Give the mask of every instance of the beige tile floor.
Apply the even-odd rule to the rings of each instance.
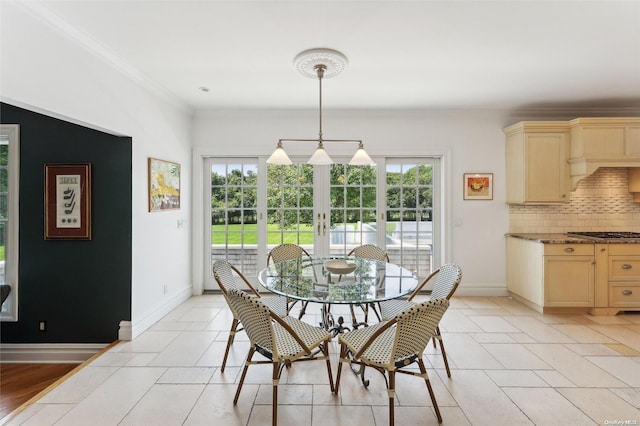
[[[609,317],[568,314],[542,315],[507,297],[455,297],[441,324],[453,377],[447,379],[440,351],[428,346],[425,359],[445,425],[640,425],[640,313],[630,313]],[[240,369],[249,346],[244,333],[236,339],[224,375],[219,370],[232,317],[221,295],[205,295],[191,298],[133,341],[118,344],[6,423],[10,425],[72,425],[87,426],[110,425],[267,425],[271,423],[271,367],[259,365],[250,367],[237,407],[232,404]],[[370,386],[365,389],[354,374],[343,374],[339,396],[330,392],[324,362],[299,363],[284,372],[279,389],[279,425],[384,425],[388,423],[388,407],[384,380],[378,372],[368,371]],[[401,375],[397,378],[396,419],[398,425],[436,425],[437,421],[423,382],[413,377]],[[304,320],[314,324],[319,322],[319,305],[310,305]],[[338,347],[333,344],[333,372],[335,376]]]

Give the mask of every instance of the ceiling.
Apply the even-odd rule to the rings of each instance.
[[[336,49],[346,55],[350,63],[341,75],[323,81],[323,109],[513,109],[640,108],[640,1],[492,1],[306,0],[272,1],[97,0],[87,1],[43,0],[26,6],[120,69],[166,95],[189,110],[240,108],[318,108],[318,81],[298,74],[293,65],[294,56],[305,49],[321,47]]]

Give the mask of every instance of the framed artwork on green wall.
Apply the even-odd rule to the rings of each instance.
[[[45,239],[81,239],[90,240],[92,236],[91,215],[91,164],[45,164]]]
[[[180,209],[180,164],[153,158],[148,158],[148,178],[149,212],[172,210]]]

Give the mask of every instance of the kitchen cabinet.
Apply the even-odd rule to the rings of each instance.
[[[590,244],[549,244],[544,246],[544,256],[543,260],[544,276],[543,282],[544,290],[544,307],[594,307],[594,277],[595,269],[594,246]]]
[[[613,243],[609,241],[592,241],[572,238],[562,234],[509,234],[506,241],[507,257],[507,288],[513,297],[540,312],[586,312],[596,315],[614,315],[621,311],[640,311],[640,244],[632,243]]]
[[[577,310],[586,311],[594,307],[595,297],[595,267],[594,244],[547,244],[537,241],[511,237],[507,237],[507,289],[519,300],[540,312],[561,312]]]
[[[570,172],[572,188],[575,188],[581,179],[592,174],[600,167],[638,167],[640,163],[640,118],[579,118],[569,121],[570,133]]]
[[[566,121],[529,121],[518,123],[508,127],[503,130],[506,136],[506,202],[510,204],[551,204],[568,202],[570,185],[569,169],[567,163],[569,152],[569,127]]]
[[[609,244],[608,268],[609,300],[609,307],[622,309],[627,308],[640,308],[640,244]]]

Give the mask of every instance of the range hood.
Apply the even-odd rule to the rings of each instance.
[[[570,157],[568,161],[570,168],[571,186],[574,191],[580,180],[592,174],[600,167],[617,167],[640,168],[640,117],[630,117],[628,118],[578,118],[568,122],[570,133]]]

